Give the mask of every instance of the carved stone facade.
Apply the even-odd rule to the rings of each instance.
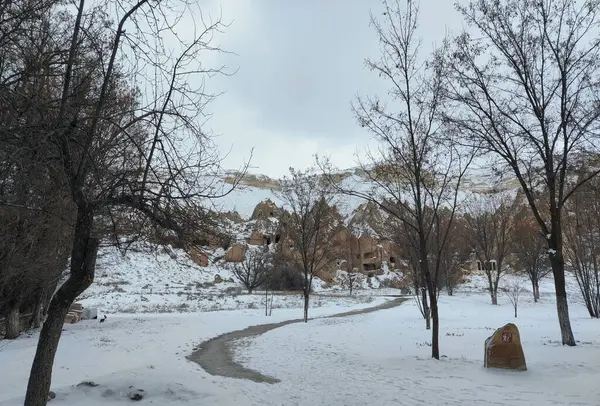
[[[365,210],[357,212],[354,216],[360,216],[360,221],[350,222],[349,227],[342,228],[335,237],[336,245],[340,247],[336,258],[332,260],[318,276],[322,279],[329,280],[335,276],[337,270],[343,270],[349,272],[359,272],[368,275],[381,274],[383,265],[387,264],[390,270],[397,269],[401,250],[398,245],[381,238],[364,234],[356,236],[357,223],[366,224],[373,218],[380,222],[380,214],[371,215],[373,207],[367,206]],[[257,204],[252,216],[253,228],[246,239],[246,243],[252,246],[278,244],[278,249],[287,254],[292,254],[294,247],[292,240],[287,234],[285,228],[285,213],[269,200]],[[239,262],[244,259],[245,251],[245,244],[235,244],[226,253],[225,260],[232,262]]]

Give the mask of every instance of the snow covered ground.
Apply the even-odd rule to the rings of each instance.
[[[554,303],[547,300],[540,304],[524,303],[518,319],[514,320],[508,299],[500,298],[500,306],[491,306],[486,295],[476,294],[468,296],[441,297],[441,362],[430,359],[430,333],[424,329],[424,323],[412,300],[398,308],[349,318],[312,321],[311,326],[293,325],[271,331],[257,338],[242,340],[235,355],[245,366],[281,380],[279,384],[268,386],[244,382],[236,389],[247,394],[248,404],[374,405],[596,405],[600,404],[600,320],[590,320],[582,306],[572,306],[571,319],[580,346],[573,348],[561,347]],[[487,370],[483,368],[484,341],[494,330],[508,322],[515,322],[519,327],[529,370],[525,372]]]
[[[162,405],[381,405],[599,405],[600,394],[600,321],[589,319],[584,307],[572,301],[570,309],[572,325],[579,345],[573,349],[561,346],[550,280],[542,284],[542,301],[536,304],[525,294],[516,321],[507,298],[500,295],[500,306],[490,306],[488,294],[481,292],[481,277],[473,278],[452,297],[441,295],[441,361],[430,360],[430,336],[412,298],[398,308],[345,318],[313,320],[276,329],[261,336],[239,341],[234,357],[246,366],[280,379],[281,383],[269,384],[211,376],[185,358],[200,342],[219,334],[253,325],[295,318],[301,315],[300,309],[276,309],[271,317],[265,317],[260,309],[174,314],[141,314],[110,315],[106,323],[88,321],[66,326],[57,355],[52,386],[58,397],[50,403],[65,406],[88,405],[92,406],[130,404],[127,392],[143,388],[146,398],[141,402]],[[36,334],[10,342],[0,342],[0,364],[5,372],[0,381],[0,406],[21,405],[36,338]],[[509,321],[519,326],[528,367],[526,372],[487,370],[482,367],[484,341],[494,330]],[[311,310],[311,316],[320,316],[377,304],[386,299],[376,298],[370,303],[350,304],[332,296],[320,308]],[[77,382],[95,381],[99,387],[76,387]]]
[[[177,314],[112,315],[103,323],[93,320],[65,326],[55,361],[52,386],[58,397],[49,404],[67,406],[97,406],[129,404],[128,392],[143,388],[146,398],[144,402],[167,406],[190,405],[242,405],[249,404],[244,393],[237,390],[240,381],[212,377],[186,358],[199,343],[217,335],[249,326],[298,318],[302,317],[301,301],[298,297],[296,309],[275,309],[270,317],[264,316],[263,309]],[[23,405],[23,396],[37,339],[37,333],[12,341],[0,341],[0,364],[4,371],[0,380],[0,406]],[[351,305],[337,298],[328,302],[326,306],[310,310],[310,317],[318,317],[373,306],[384,302],[384,298],[377,298],[369,303]],[[82,381],[92,381],[100,385],[96,387],[75,386]]]
[[[248,295],[240,282],[235,279],[231,270],[225,267],[212,265],[201,267],[194,263],[184,251],[170,248],[152,249],[144,244],[136,244],[132,249],[122,253],[114,247],[106,247],[101,250],[98,260],[95,280],[88,290],[84,292],[79,301],[85,306],[99,308],[101,313],[159,313],[255,309],[263,307],[264,297],[259,293]],[[375,294],[400,294],[394,289],[378,290],[381,282],[394,275],[389,274],[370,279],[370,283],[363,277],[355,283],[355,290],[364,289],[362,296]],[[273,308],[295,308],[300,307],[299,294],[277,294],[273,302]],[[313,291],[324,294],[348,295],[347,287],[337,286],[324,288],[325,284],[316,277],[313,281]],[[364,298],[355,297],[336,299],[348,303],[365,302]],[[316,296],[312,306],[319,307],[327,304],[327,299]],[[223,281],[215,283],[216,276]]]

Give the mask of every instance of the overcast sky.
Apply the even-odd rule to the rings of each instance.
[[[364,58],[375,58],[379,55],[377,38],[369,23],[369,11],[381,16],[381,3],[377,0],[208,0],[206,10],[213,15],[222,10],[223,20],[232,24],[218,40],[222,48],[235,52],[237,56],[220,55],[217,60],[239,70],[233,77],[210,78],[210,88],[227,92],[208,108],[214,113],[209,126],[220,135],[217,141],[223,153],[231,151],[224,163],[225,168],[238,169],[254,147],[251,172],[277,177],[286,173],[289,167],[303,168],[314,162],[313,154],[330,155],[335,166],[348,168],[355,165],[355,152],[366,149],[371,135],[357,125],[349,105],[356,94],[386,93],[386,83],[364,67]],[[457,32],[463,26],[454,9],[452,0],[421,0],[421,34],[423,38],[423,52],[431,52],[435,43],[439,44],[447,29]]]

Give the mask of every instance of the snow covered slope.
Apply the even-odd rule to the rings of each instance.
[[[202,267],[193,262],[184,251],[162,246],[157,247],[139,242],[123,253],[114,247],[105,247],[100,250],[94,283],[82,294],[79,301],[86,306],[99,308],[102,313],[151,313],[186,312],[249,309],[257,309],[264,306],[264,297],[260,292],[250,295],[246,294],[242,284],[235,279],[231,270],[224,266],[211,265]],[[300,308],[303,303],[299,293],[289,294],[277,294],[273,303],[273,308]],[[327,288],[321,280],[314,278],[313,285],[315,292],[325,293],[334,291],[346,295],[339,287]],[[349,298],[338,297],[339,304],[367,303],[372,299],[361,296]],[[315,296],[311,307],[320,307],[327,301]],[[374,279],[371,285],[365,284],[365,288],[370,289],[379,287],[379,281]],[[212,257],[222,256],[223,252],[219,249]]]
[[[248,219],[256,205],[268,198],[281,207],[283,203],[278,192],[280,185],[280,180],[272,179],[264,175],[248,174],[236,189],[226,196],[213,202],[222,211],[237,211],[243,218]],[[501,177],[493,171],[490,163],[485,160],[481,160],[470,168],[466,176],[463,180],[460,197],[464,199],[470,194],[474,193],[495,192],[515,192],[521,186],[509,175]],[[372,191],[375,186],[364,174],[360,169],[351,168],[339,171],[341,179],[340,185],[343,189],[364,192]],[[336,203],[341,214],[349,217],[365,200],[350,196],[345,196]],[[225,181],[233,176],[231,172],[223,175]]]

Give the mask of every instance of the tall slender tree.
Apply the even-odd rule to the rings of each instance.
[[[516,271],[525,273],[531,282],[534,302],[538,302],[540,298],[540,282],[551,273],[551,268],[548,261],[547,246],[544,236],[540,233],[538,225],[529,213],[525,213],[520,216],[520,220],[515,230],[515,245],[513,265]]]
[[[304,321],[308,321],[309,300],[314,277],[334,264],[336,260],[340,258],[342,251],[336,237],[341,229],[341,219],[333,206],[334,196],[332,189],[312,167],[302,172],[290,168],[290,175],[282,179],[280,197],[284,204],[284,208],[288,213],[283,218],[283,227],[287,237],[282,243],[286,260],[302,272],[303,281]]]
[[[467,233],[467,240],[488,280],[488,288],[493,306],[498,304],[498,289],[501,277],[508,272],[508,256],[514,252],[515,242],[515,227],[519,223],[517,202],[511,197],[505,197],[497,195],[485,195],[474,198],[470,203],[464,218],[468,226]]]
[[[600,98],[600,39],[596,36],[600,25],[600,0],[586,0],[578,2],[570,0],[478,0],[456,6],[470,29],[457,37],[447,55],[445,74],[450,86],[449,99],[455,102],[448,110],[447,119],[459,127],[465,143],[475,144],[496,159],[491,164],[501,169],[505,166],[516,177],[541,232],[546,238],[549,258],[554,278],[557,311],[563,345],[576,346],[569,316],[565,277],[563,218],[565,204],[577,189],[599,173],[597,169],[573,185],[569,180],[569,172],[585,150],[599,150]]]
[[[213,68],[201,61],[205,51],[221,51],[210,44],[212,37],[224,27],[220,20],[210,21],[203,18],[190,21],[189,15],[199,16],[194,2],[156,2],[140,0],[128,5],[112,2],[98,6],[79,0],[76,7],[65,9],[62,1],[17,0],[0,3],[0,118],[0,141],[10,140],[17,150],[30,140],[38,153],[33,160],[46,169],[45,176],[56,180],[53,185],[60,193],[46,198],[66,199],[73,212],[69,243],[70,259],[68,276],[53,295],[39,338],[28,384],[25,405],[40,406],[47,402],[53,364],[65,316],[71,304],[93,282],[96,256],[104,223],[118,212],[143,218],[160,229],[173,231],[180,240],[196,243],[205,227],[205,200],[225,195],[237,185],[238,177],[228,187],[217,182],[221,159],[209,133],[205,129],[206,115],[204,107],[216,97],[205,90],[204,81],[207,76],[226,72],[221,67]],[[30,199],[15,202],[22,209],[30,211],[46,209]],[[179,35],[189,22],[193,28],[190,39]],[[134,85],[152,80],[150,90],[143,92]],[[36,98],[18,98],[27,89],[35,89]],[[3,160],[2,169],[15,167],[14,162]],[[0,201],[5,206],[13,202]]]
[[[578,189],[566,207],[568,215],[565,222],[565,256],[576,279],[585,305],[591,318],[600,318],[600,192],[600,183],[597,178]]]
[[[439,359],[439,330],[438,283],[442,269],[442,251],[447,245],[457,206],[458,190],[471,158],[465,155],[455,141],[455,134],[444,128],[440,115],[445,91],[440,66],[418,55],[421,43],[417,33],[419,21],[419,5],[417,1],[383,0],[384,13],[381,19],[371,16],[371,22],[377,34],[381,48],[381,58],[375,61],[367,60],[367,67],[389,83],[390,103],[378,97],[369,98],[359,97],[353,107],[360,125],[368,130],[379,143],[379,150],[367,154],[367,160],[359,163],[372,188],[366,191],[361,187],[349,188],[337,183],[333,175],[330,180],[340,192],[373,202],[389,214],[390,219],[403,227],[413,253],[414,263],[427,295],[432,324],[432,357]]]

